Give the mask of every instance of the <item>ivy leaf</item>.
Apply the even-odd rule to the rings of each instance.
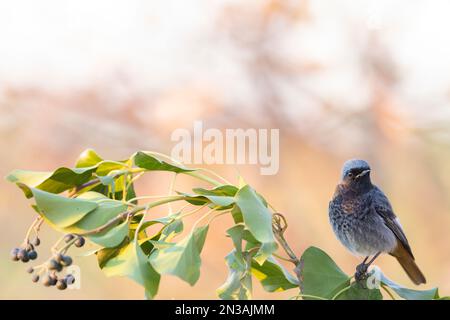
[[[236,250],[236,254],[242,256],[242,243],[245,227],[245,226],[241,224],[238,224],[234,226],[227,230],[227,235],[232,239],[234,246]]]
[[[189,169],[179,166],[174,165],[158,159],[155,157],[143,152],[137,152],[134,156],[134,161],[135,165],[141,168],[151,171],[169,171],[177,173],[182,173],[196,171],[192,169]]]
[[[236,224],[242,223],[244,222],[242,213],[240,209],[237,205],[234,205],[231,211],[232,216],[235,223]]]
[[[230,208],[230,207],[235,201],[234,197],[226,196],[205,195],[189,194],[190,193],[176,192],[180,195],[182,195],[186,197],[187,202],[197,206],[204,205],[209,203],[214,207],[221,207],[216,210],[222,210]]]
[[[197,228],[185,238],[175,245],[156,250],[151,254],[149,260],[153,267],[161,274],[169,274],[174,275],[187,282],[191,285],[193,285],[198,281],[200,274],[200,269],[201,261],[200,254],[202,250],[209,226],[203,226],[198,228]]]
[[[107,175],[111,171],[123,169],[123,168],[128,166],[132,163],[128,160],[120,161],[106,161],[101,157],[92,149],[87,149],[80,155],[76,162],[75,168],[95,168],[97,176],[103,176]]]
[[[104,160],[92,149],[86,149],[86,150],[82,152],[76,162],[75,168],[81,168],[92,167]]]
[[[89,149],[82,153],[77,162],[75,168],[71,168],[63,167],[59,168],[53,172],[39,172],[23,170],[13,170],[6,178],[9,182],[24,184],[30,187],[57,194],[81,185],[88,182],[94,177],[94,173],[98,176],[104,176],[112,171],[122,169],[127,166],[127,161],[105,161],[101,158],[92,150]],[[33,196],[28,189],[22,189],[28,199]]]
[[[202,188],[194,188],[193,191],[197,194],[202,195],[219,196],[223,196],[234,197],[238,191],[239,189],[236,187],[232,185],[222,185],[210,190]]]
[[[104,248],[99,250],[95,252],[100,269],[104,268],[107,262],[119,254],[124,247],[128,245],[130,241],[128,237],[126,237],[122,242],[122,243],[115,247],[109,248]]]
[[[264,289],[269,292],[278,292],[283,291],[294,288],[298,288],[299,284],[297,278],[292,275],[273,257],[270,257],[261,265],[252,260],[252,273],[261,283]]]
[[[263,264],[266,259],[277,249],[277,244],[276,244],[272,229],[272,217],[267,207],[262,200],[252,188],[248,184],[238,191],[235,197],[236,204],[241,210],[244,222],[246,226],[252,234],[261,244],[261,248],[254,258],[259,264]]]
[[[184,225],[182,220],[174,220],[169,223],[162,229],[161,234],[160,240],[166,241],[166,242],[170,241],[177,235],[183,232],[184,228]]]
[[[147,257],[141,248],[138,243],[138,240],[135,236],[134,240],[120,250],[113,258],[109,259],[103,267],[103,270],[108,277],[113,276],[125,276],[130,278],[145,288],[146,296],[151,299],[156,295],[159,287],[160,278],[160,274],[155,271],[151,264],[147,262]]]
[[[81,199],[68,198],[34,188],[30,188],[24,185],[20,185],[22,189],[27,189],[34,197],[39,212],[43,218],[57,229],[61,230],[78,222],[91,212],[98,208],[98,204],[92,201]]]
[[[301,268],[300,269],[302,279],[301,288],[303,294],[315,296],[330,299],[341,290],[350,285],[350,277],[344,273],[326,253],[318,248],[314,247],[309,247],[303,254],[300,261]]]
[[[109,230],[105,230],[104,232],[97,234],[89,236],[89,239],[93,242],[103,247],[107,248],[116,247],[127,237],[129,232],[129,228],[128,221],[126,221]]]
[[[379,270],[379,273],[381,277],[381,282],[390,288],[394,291],[401,297],[408,300],[428,300],[439,299],[438,288],[435,288],[427,290],[417,290],[409,289],[398,284],[389,279]]]
[[[336,300],[383,300],[383,297],[379,289],[373,289],[365,288],[358,283],[357,282],[353,282],[348,290],[345,291],[337,297],[336,296]]]
[[[120,201],[110,199],[103,195],[96,192],[87,192],[74,199],[79,200],[84,200],[89,201],[97,205],[97,207],[87,215],[77,222],[64,229],[67,233],[81,233],[92,230],[101,226],[105,224],[120,214],[125,212],[128,208],[126,204]]]
[[[229,254],[225,258],[229,271],[228,276],[224,284],[215,291],[221,299],[226,300],[246,300],[251,299],[252,295],[252,279],[251,274],[249,271],[249,266],[246,264],[245,259],[241,252],[234,250]]]
[[[24,184],[32,188],[39,189],[51,193],[59,194],[60,193],[87,182],[91,179],[92,174],[97,168],[77,168],[73,169],[62,167],[53,172],[38,172],[23,170],[14,170],[5,178],[9,181],[18,184]],[[32,196],[28,189],[21,189],[24,191],[26,198],[31,198]]]

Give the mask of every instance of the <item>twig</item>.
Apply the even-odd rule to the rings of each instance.
[[[388,289],[385,285],[381,284],[381,288],[389,295],[392,300],[396,300],[396,299],[392,293]]]
[[[289,257],[288,261],[295,265],[294,271],[298,279],[299,283],[300,288],[302,283],[301,266],[301,262],[289,245],[284,237],[284,234],[288,226],[287,222],[284,216],[280,213],[274,213],[272,219],[272,226],[275,237],[277,241],[284,250]]]
[[[289,261],[297,265],[298,265],[300,261],[287,242],[284,237],[284,234],[288,226],[287,222],[285,218],[282,214],[278,213],[274,213],[273,216],[273,225],[272,223],[274,234],[277,240],[282,247],[290,258],[290,260]]]
[[[185,198],[184,196],[171,196],[161,200],[150,203],[144,206],[138,206],[134,208],[130,211],[128,211],[121,213],[117,216],[109,221],[105,224],[95,229],[83,233],[77,235],[81,236],[87,236],[100,233],[108,229],[113,226],[117,223],[125,220],[125,219],[133,217],[136,214],[144,210],[147,210],[154,207],[171,202],[181,200]]]
[[[79,192],[84,189],[91,186],[95,185],[101,182],[100,179],[96,178],[94,179],[89,181],[81,185],[77,186],[71,190],[70,194],[69,192],[69,197],[72,198]]]
[[[293,299],[298,300],[300,298],[307,298],[319,300],[329,300],[327,299],[322,297],[311,295],[304,294],[300,294],[295,296],[289,299],[291,300],[295,300]]]

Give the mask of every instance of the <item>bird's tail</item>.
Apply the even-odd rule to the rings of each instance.
[[[415,262],[414,258],[413,258],[400,243],[395,250],[391,254],[396,257],[398,261],[409,277],[413,283],[417,285],[426,283],[425,277]]]

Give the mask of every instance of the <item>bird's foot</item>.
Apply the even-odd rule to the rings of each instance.
[[[363,263],[359,265],[356,268],[355,276],[355,280],[358,282],[366,280],[368,277],[367,271],[368,267],[369,266]]]

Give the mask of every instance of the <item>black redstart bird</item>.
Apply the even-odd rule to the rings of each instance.
[[[416,264],[414,257],[405,235],[388,199],[382,191],[371,182],[370,173],[371,169],[365,160],[347,160],[343,166],[341,180],[329,205],[329,219],[335,234],[342,244],[354,254],[365,257],[364,261],[357,266],[355,276],[358,280],[363,278],[367,271],[368,266],[382,253],[387,253],[395,257],[413,282],[417,285],[426,283],[426,279]],[[370,256],[374,257],[368,262]]]

